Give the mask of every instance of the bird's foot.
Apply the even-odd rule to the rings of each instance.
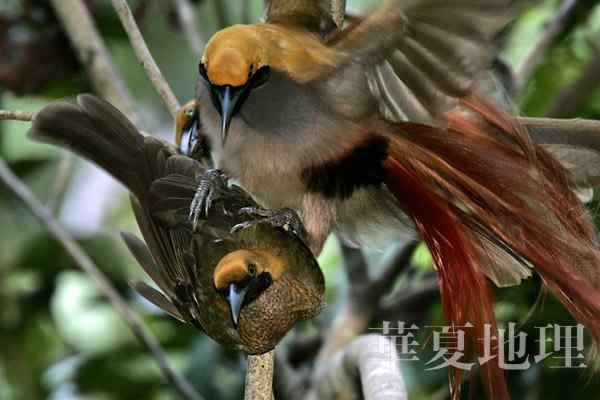
[[[222,191],[227,188],[227,177],[221,170],[215,169],[208,169],[201,178],[190,206],[190,210],[188,218],[192,223],[194,231],[201,216],[206,217],[214,201],[219,198]]]
[[[231,230],[232,233],[260,224],[268,224],[274,227],[278,227],[290,231],[308,245],[308,234],[300,217],[295,210],[289,208],[273,209],[266,209],[258,207],[244,207],[239,210],[239,213],[256,217],[255,219],[249,220],[236,225]]]

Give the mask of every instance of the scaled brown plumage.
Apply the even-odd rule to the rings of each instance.
[[[263,353],[272,349],[297,321],[314,317],[324,306],[324,280],[318,265],[306,246],[293,235],[280,229],[260,225],[230,234],[231,228],[243,220],[238,211],[241,207],[255,206],[254,201],[238,188],[222,187],[207,218],[193,232],[188,221],[188,210],[197,184],[195,177],[204,170],[201,164],[190,158],[178,155],[174,147],[153,137],[145,137],[117,110],[109,104],[90,95],[80,95],[76,105],[64,102],[52,103],[36,114],[30,133],[33,139],[65,147],[96,163],[125,185],[132,193],[132,205],[146,244],[131,234],[123,234],[123,238],[138,261],[161,291],[142,283],[136,285],[137,290],[149,300],[180,320],[193,324],[224,345],[233,346],[250,354]],[[235,291],[238,307],[232,316],[231,291]]]

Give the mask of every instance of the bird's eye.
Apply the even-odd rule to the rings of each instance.
[[[248,263],[247,269],[249,276],[254,277],[256,276],[257,272],[257,268],[255,264],[250,263],[249,265]]]
[[[190,118],[194,116],[194,111],[195,111],[193,107],[188,108],[185,112],[185,116],[189,118]]]
[[[263,85],[268,79],[270,75],[270,70],[269,66],[263,66],[256,71],[251,78],[251,83],[253,88],[255,88]]]

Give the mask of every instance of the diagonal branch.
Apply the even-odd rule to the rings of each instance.
[[[88,8],[81,0],[51,0],[54,9],[78,56],[79,60],[86,69],[91,82],[98,94],[121,110],[125,115],[137,125],[140,121],[135,111],[135,107],[130,94],[114,66],[110,55],[96,28]]]
[[[539,38],[531,51],[527,54],[516,75],[516,83],[518,88],[522,88],[529,78],[535,71],[543,61],[544,55],[552,45],[557,36],[564,30],[568,22],[574,14],[577,8],[578,0],[565,0],[553,18],[547,24],[544,30],[539,36]]]
[[[173,118],[175,117],[180,105],[176,97],[167,83],[152,56],[144,40],[126,0],[112,0],[113,7],[117,13],[128,36],[137,58],[144,69],[150,81],[158,92],[163,103]]]
[[[169,363],[166,356],[157,340],[135,313],[131,310],[126,302],[110,282],[81,248],[74,239],[58,222],[46,207],[37,200],[31,192],[8,167],[4,161],[0,159],[0,179],[9,191],[19,198],[22,202],[45,227],[49,232],[63,247],[79,267],[89,275],[127,324],[138,339],[150,352],[157,362],[162,372],[182,398],[192,400],[198,400],[202,399],[194,390],[189,383],[176,373]]]

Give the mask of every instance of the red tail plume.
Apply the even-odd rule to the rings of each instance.
[[[385,164],[389,173],[387,184],[412,218],[431,252],[437,265],[444,310],[451,325],[458,328],[469,322],[474,325],[470,351],[480,354],[485,323],[496,327],[492,308],[493,300],[484,274],[506,283],[518,283],[523,271],[533,266],[545,283],[577,319],[586,325],[596,342],[600,342],[600,252],[597,246],[593,227],[584,208],[569,187],[568,178],[563,168],[540,147],[531,143],[527,134],[513,120],[490,105],[469,99],[462,104],[469,112],[448,114],[449,127],[443,129],[412,123],[401,123],[386,127],[390,135],[390,155]],[[482,365],[483,378],[490,398],[508,399],[503,372],[494,361]],[[460,370],[451,373],[454,400],[460,397]]]
[[[387,184],[393,193],[403,193],[399,197],[408,213],[412,216],[418,230],[428,246],[437,266],[444,311],[454,331],[469,323],[473,325],[473,339],[483,338],[484,326],[487,322],[496,331],[492,296],[485,278],[476,268],[476,251],[458,217],[444,199],[426,187],[416,171],[409,169],[395,158],[389,158],[387,164],[390,174]],[[482,366],[487,392],[499,399],[507,399],[508,395],[503,372],[497,365],[497,357]],[[453,369],[450,374],[453,398],[458,398],[460,392],[461,370]],[[465,349],[466,354],[483,354],[481,341],[470,340],[470,348]]]

